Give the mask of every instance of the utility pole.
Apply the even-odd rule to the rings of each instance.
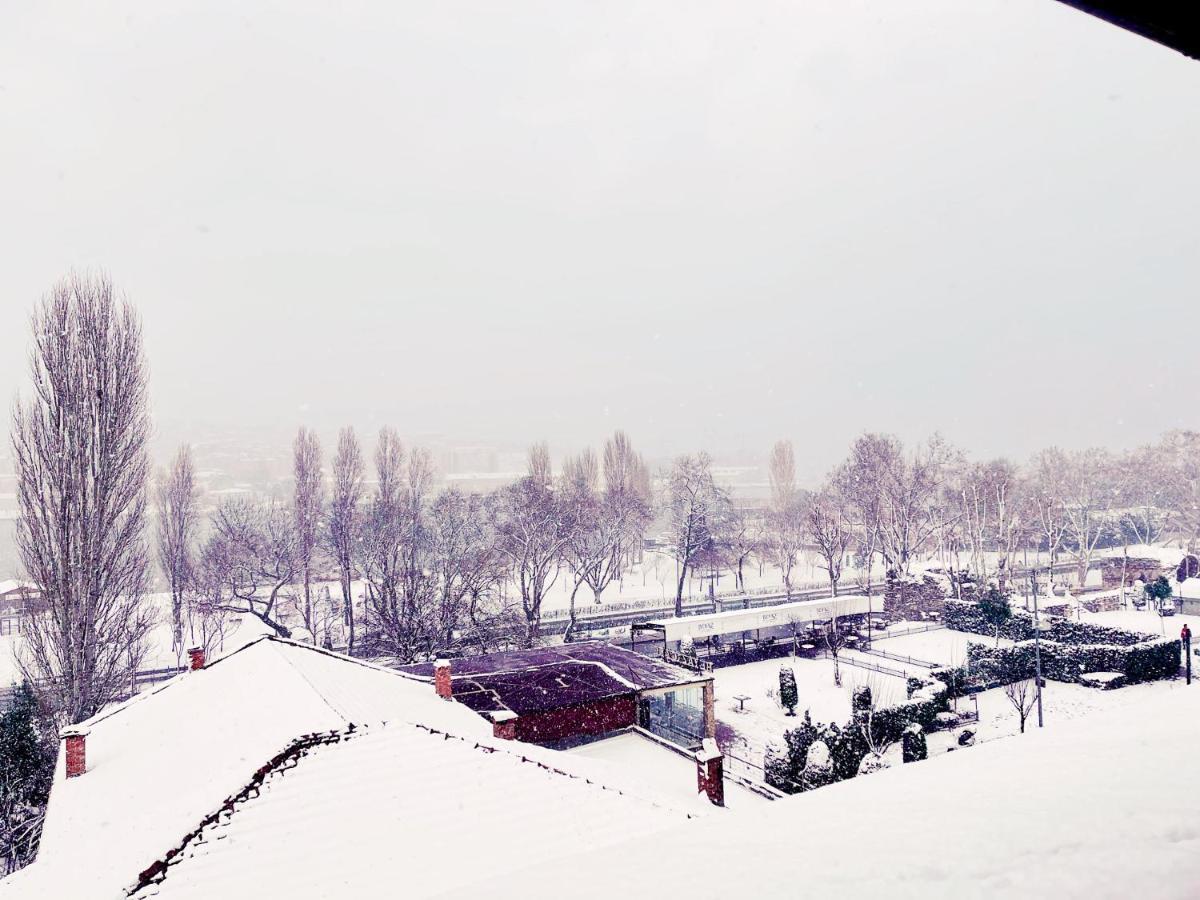
[[[1038,727],[1043,728],[1042,679],[1042,672],[1040,658],[1040,620],[1038,612],[1037,578],[1037,571],[1036,566],[1031,572],[1031,586],[1034,608],[1035,654],[1036,674],[1035,685],[1036,691]]]
[[[1191,685],[1192,675],[1191,636],[1191,632],[1186,623],[1181,631],[1181,636],[1186,663],[1186,681],[1187,685]]]

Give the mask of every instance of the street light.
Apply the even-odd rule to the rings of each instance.
[[[1036,676],[1035,684],[1037,703],[1038,728],[1043,727],[1042,680],[1042,674],[1040,658],[1040,633],[1042,629],[1038,609],[1037,580],[1037,571],[1035,567],[1031,572],[1031,585],[1034,607],[1034,629]]]

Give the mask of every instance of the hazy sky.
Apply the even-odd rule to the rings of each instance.
[[[666,2],[213,3],[63,4],[17,1],[4,4],[0,55],[0,396],[23,385],[28,307],[70,266],[103,266],[143,311],[159,434],[173,442],[213,426],[396,425],[403,434],[520,442],[543,437],[565,450],[623,426],[649,452],[763,453],[778,436],[795,440],[803,469],[823,469],[865,428],[916,438],[936,429],[978,454],[1025,454],[1044,444],[1132,446],[1169,427],[1200,427],[1194,414],[1200,349],[1200,64],[1049,0]]]

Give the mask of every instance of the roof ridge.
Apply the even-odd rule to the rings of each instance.
[[[261,787],[271,775],[294,767],[314,747],[342,742],[360,734],[366,727],[350,724],[346,729],[306,734],[293,740],[281,751],[256,770],[250,780],[240,791],[226,798],[219,808],[203,817],[195,828],[183,836],[182,840],[140,873],[136,882],[126,889],[126,895],[131,897],[150,885],[157,884],[165,879],[169,868],[186,858],[183,854],[189,846],[213,826],[227,820],[238,808],[261,793]]]
[[[352,663],[373,670],[411,681],[426,683],[427,679],[373,663],[273,634],[262,634],[250,640],[233,650],[205,664],[201,670],[206,670],[236,656],[251,647],[264,642],[283,644],[321,654],[340,661]],[[135,704],[180,682],[182,677],[189,675],[191,670],[185,669],[173,677],[137,693],[114,705],[103,709],[80,723],[76,723],[77,727],[90,727],[122,712]],[[317,690],[315,685],[301,672],[311,686],[334,711],[345,720],[349,721],[348,717]],[[289,665],[300,672],[289,659]]]
[[[157,694],[171,686],[180,683],[182,678],[189,675],[192,670],[185,668],[176,675],[146,690],[138,692],[113,706],[103,709],[80,723],[76,723],[76,727],[90,727],[122,712],[137,703]],[[203,666],[202,670],[218,664],[237,655],[248,648],[265,640],[275,639],[273,635],[259,635],[239,647]]]

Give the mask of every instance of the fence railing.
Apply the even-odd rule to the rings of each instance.
[[[886,675],[906,679],[908,677],[906,672],[889,667],[879,665],[841,653],[837,658],[840,663]],[[828,651],[824,651],[822,655],[826,658],[832,658],[832,656]]]
[[[863,653],[883,658],[913,666],[931,669],[939,668],[942,664],[916,658],[893,653],[873,647],[861,649]]]
[[[889,630],[885,632],[880,632],[872,633],[870,642],[875,643],[892,638],[945,629],[946,626],[941,622],[929,622],[929,623],[915,626],[901,630]]]
[[[706,659],[700,659],[696,654],[677,651],[664,647],[663,654],[664,661],[690,669],[699,673],[711,674],[714,668],[713,663]]]
[[[180,666],[143,670],[139,670],[134,677],[131,690],[127,687],[128,693],[124,693],[119,699],[126,699],[144,687],[153,684],[173,678],[178,674],[187,670],[188,666]],[[19,688],[16,684],[0,686],[0,705],[7,706],[13,695]],[[48,682],[42,681],[37,681],[38,686],[45,686]]]

